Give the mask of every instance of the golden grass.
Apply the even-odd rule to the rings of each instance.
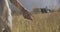
[[[59,29],[60,31],[60,26],[59,28],[60,24],[59,26],[60,20],[60,12],[55,12],[53,13],[46,13],[40,14],[42,13],[38,14],[33,14],[33,21],[28,20],[23,18],[23,16],[22,15],[16,16],[17,15],[13,16],[13,22],[12,26],[13,24],[12,28],[12,32],[60,32]]]

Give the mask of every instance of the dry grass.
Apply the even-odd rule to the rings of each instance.
[[[38,14],[33,14],[33,21],[28,20],[24,19],[22,15],[16,16],[17,15],[13,16],[13,22],[12,26],[13,24],[12,28],[12,32],[60,32],[59,29],[60,31],[60,24],[59,26],[60,20],[60,12],[56,12],[52,13],[48,13],[40,14],[42,13]]]

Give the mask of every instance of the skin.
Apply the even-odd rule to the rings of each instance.
[[[5,29],[3,32],[11,32],[11,30],[10,27],[7,24],[8,22],[4,22],[7,19],[7,15],[8,13],[7,12],[8,12],[7,8],[5,8],[5,1],[4,0],[0,0],[0,17],[1,18],[0,21],[4,22],[3,24],[3,26]],[[22,14],[23,14],[24,18],[29,19],[31,20],[31,14],[26,10],[18,3],[17,0],[10,0],[11,3],[14,4],[18,9],[20,9],[21,12],[22,12]],[[0,32],[2,32],[2,28],[0,28]],[[1,16],[3,16],[1,17]],[[3,20],[4,19],[4,21]],[[1,23],[0,24],[1,25]],[[4,25],[6,25],[4,26]],[[5,24],[4,24],[5,23]],[[1,26],[2,27],[2,26]],[[6,26],[6,27],[5,27]]]
[[[24,18],[27,19],[32,20],[31,15],[31,13],[24,9],[21,5],[22,4],[19,4],[17,0],[10,0],[11,3],[15,5],[19,10],[20,8],[20,10],[22,13]]]

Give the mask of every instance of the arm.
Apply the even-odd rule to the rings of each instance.
[[[19,10],[20,8],[20,10],[22,13],[24,17],[25,18],[31,20],[32,20],[31,15],[31,13],[30,13],[21,6],[22,5],[18,3],[17,0],[10,0],[10,2],[14,4]]]
[[[18,0],[10,0],[10,2],[16,6],[16,7],[22,11],[25,10],[17,1]]]

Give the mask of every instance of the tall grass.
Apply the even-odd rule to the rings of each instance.
[[[17,15],[19,16],[15,15],[13,17],[13,22],[12,26],[13,24],[12,28],[12,32],[60,32],[60,12],[54,12],[52,13],[45,13],[41,14],[43,13],[36,14],[32,14],[33,16],[33,21],[28,20],[23,18],[23,16],[21,15]]]

